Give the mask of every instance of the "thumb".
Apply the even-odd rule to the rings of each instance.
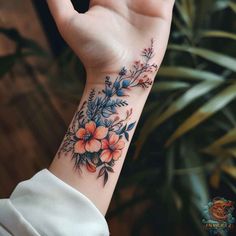
[[[56,21],[61,19],[62,18],[68,17],[73,14],[74,14],[75,10],[71,1],[72,0],[47,0],[48,5],[52,14]]]
[[[79,14],[74,8],[72,3],[71,0],[47,0],[48,5],[50,10],[59,29],[67,22],[76,14]]]

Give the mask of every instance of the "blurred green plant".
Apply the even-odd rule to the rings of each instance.
[[[117,191],[117,200],[114,204],[114,209],[110,211],[110,217],[123,213],[127,208],[131,208],[146,202],[146,207],[134,225],[132,235],[144,235],[148,227],[150,235],[208,235],[201,223],[203,208],[211,199],[217,195],[235,200],[236,167],[235,163],[236,151],[236,44],[236,4],[231,1],[210,1],[178,0],[175,7],[172,31],[170,41],[163,65],[158,74],[158,80],[154,85],[151,96],[148,101],[138,133],[135,138],[135,142],[128,155],[134,159],[129,159]],[[135,188],[134,192],[128,202],[122,199],[122,190],[131,186]]]
[[[234,200],[236,195],[236,167],[235,163],[236,153],[236,85],[236,3],[229,0],[177,0],[174,12],[172,32],[167,52],[156,82],[146,106],[139,126],[130,149],[126,163],[114,197],[113,203],[108,215],[108,219],[125,213],[128,209],[135,213],[132,220],[131,235],[158,235],[171,236],[208,235],[201,224],[203,209],[212,197],[219,196]],[[55,91],[64,98],[77,105],[78,97],[82,93],[84,80],[77,78],[85,78],[83,68],[80,62],[68,48],[53,65],[49,74],[50,82]],[[15,59],[10,55],[0,59],[1,75],[6,73],[12,66]],[[38,50],[34,45],[29,48]],[[25,45],[33,45],[32,42]]]

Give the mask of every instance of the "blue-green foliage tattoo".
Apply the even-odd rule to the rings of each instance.
[[[130,140],[130,132],[135,126],[137,122],[130,122],[133,111],[129,106],[127,99],[126,99],[129,95],[130,90],[139,87],[146,89],[152,85],[153,81],[149,76],[156,72],[159,67],[155,64],[149,63],[154,56],[154,41],[152,40],[149,48],[145,48],[141,54],[141,60],[135,61],[131,69],[129,70],[125,67],[123,67],[115,78],[107,76],[104,81],[104,89],[101,91],[96,90],[96,88],[92,89],[88,98],[82,105],[80,109],[76,114],[68,131],[58,154],[60,158],[61,153],[68,154],[70,153],[75,161],[75,167],[81,171],[81,166],[86,166],[87,170],[93,173],[98,170],[98,178],[103,177],[104,187],[107,182],[109,174],[110,173],[114,172],[113,167],[115,163],[122,155],[122,151],[125,147],[125,143]],[[125,116],[121,118],[118,111],[123,107],[127,107]]]

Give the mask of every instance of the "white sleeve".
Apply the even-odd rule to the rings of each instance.
[[[0,200],[0,236],[7,236],[11,235],[18,236],[72,236],[108,236],[109,232],[107,223],[104,217],[91,201],[86,197],[76,190],[62,181],[46,169],[38,173],[32,178],[19,184],[14,191],[9,199]]]

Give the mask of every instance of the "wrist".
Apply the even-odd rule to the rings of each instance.
[[[113,84],[116,89],[120,90],[123,89],[128,90],[138,87],[145,89],[151,87],[158,69],[159,61],[154,52],[154,42],[152,39],[150,46],[146,48],[141,51],[141,55],[137,56],[135,60],[131,61],[130,58],[128,61],[124,60],[123,62],[116,63],[109,66],[98,68],[86,67],[87,77],[87,86],[97,86]],[[120,91],[119,90],[118,95]]]

